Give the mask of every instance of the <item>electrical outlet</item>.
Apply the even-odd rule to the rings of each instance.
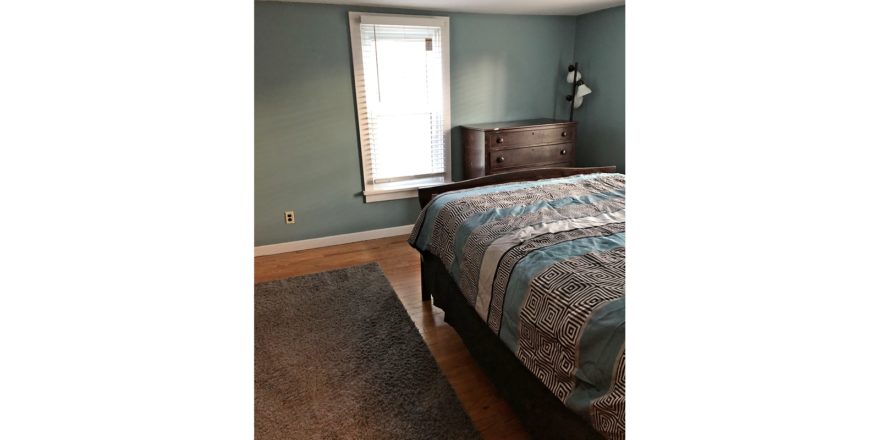
[[[294,211],[286,211],[285,214],[285,223],[288,224],[294,224],[295,222],[295,218]]]

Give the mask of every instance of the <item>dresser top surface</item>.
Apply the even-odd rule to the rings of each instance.
[[[497,122],[478,124],[471,124],[463,125],[460,127],[471,129],[487,131],[515,128],[521,128],[535,126],[539,126],[555,124],[567,124],[572,123],[572,121],[551,119],[547,118],[540,118],[536,119],[501,122]]]

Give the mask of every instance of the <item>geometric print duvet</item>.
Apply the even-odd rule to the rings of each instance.
[[[437,196],[421,211],[408,242],[419,251],[431,253],[441,260],[470,305],[525,367],[570,409],[589,420],[596,430],[610,440],[624,439],[625,433],[625,176],[615,172],[494,185],[444,193]]]

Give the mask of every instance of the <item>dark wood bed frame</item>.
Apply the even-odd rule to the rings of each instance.
[[[601,435],[594,430],[587,419],[571,411],[519,362],[515,356],[488,327],[467,302],[440,260],[429,252],[421,252],[422,299],[429,302],[433,296],[435,305],[445,311],[444,320],[456,329],[468,349],[497,388],[518,415],[528,433],[535,439],[602,439]],[[422,209],[437,195],[450,191],[503,183],[528,181],[584,174],[616,172],[616,166],[585,168],[546,168],[492,175],[443,185],[419,189],[419,201]]]

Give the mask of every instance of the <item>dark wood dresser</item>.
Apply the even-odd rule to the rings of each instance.
[[[575,165],[575,144],[576,122],[547,119],[533,119],[517,121],[467,125],[461,126],[463,143],[463,164],[464,178],[467,179],[505,172],[545,167],[569,167]]]

